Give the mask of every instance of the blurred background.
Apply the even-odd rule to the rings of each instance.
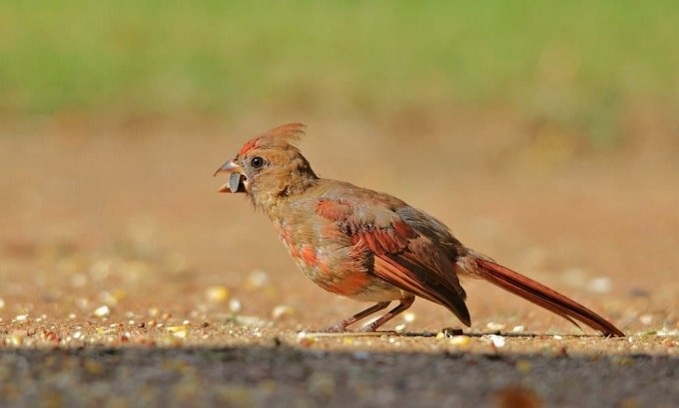
[[[679,237],[679,3],[672,1],[477,2],[153,1],[7,1],[0,3],[0,307],[5,320],[22,313],[86,317],[103,304],[119,315],[162,309],[181,315],[228,310],[268,317],[275,305],[290,305],[289,325],[320,326],[361,306],[323,294],[297,272],[262,214],[254,213],[245,198],[213,193],[223,181],[210,175],[250,137],[282,123],[300,121],[310,126],[301,147],[319,174],[392,193],[444,220],[463,242],[584,301],[625,327],[648,328],[676,327],[677,274]],[[483,284],[469,283],[470,307],[479,330],[491,319],[518,321],[536,310],[516,300],[497,305],[496,292]],[[415,325],[455,324],[447,313],[426,305],[416,305],[427,317]],[[529,329],[568,328],[567,324],[536,311],[543,319]],[[213,299],[209,288],[225,288],[224,296]],[[328,306],[308,310],[317,301]]]

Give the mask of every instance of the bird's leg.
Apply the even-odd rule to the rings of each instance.
[[[409,308],[413,303],[415,299],[415,295],[411,295],[400,299],[400,304],[379,318],[375,321],[367,325],[360,330],[366,332],[372,332],[377,330],[382,325],[401,313]]]
[[[384,309],[390,304],[389,300],[384,302],[380,302],[362,311],[357,313],[351,317],[346,319],[341,320],[335,324],[325,329],[324,332],[344,332],[346,329],[346,327],[376,312]]]

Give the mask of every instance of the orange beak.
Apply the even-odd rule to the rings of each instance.
[[[229,181],[218,189],[218,192],[223,193],[239,193],[246,192],[244,181],[247,179],[241,166],[232,160],[227,162],[218,169],[215,172],[213,176],[224,173],[230,174]]]

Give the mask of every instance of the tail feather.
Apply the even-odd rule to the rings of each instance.
[[[601,332],[606,336],[624,336],[623,332],[601,316],[575,301],[529,278],[491,261],[480,258],[473,259],[477,267],[474,272],[481,278],[542,307],[570,321],[579,327],[575,320],[579,321]]]

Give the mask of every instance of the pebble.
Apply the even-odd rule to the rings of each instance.
[[[279,305],[274,307],[271,313],[272,319],[276,320],[294,315],[294,310],[291,306],[285,305]]]
[[[235,298],[229,300],[229,310],[233,313],[240,313],[242,310],[242,304],[240,300]]]
[[[495,335],[489,335],[486,337],[488,341],[498,348],[504,347],[506,345],[506,341],[504,337],[503,336]]]
[[[110,308],[106,305],[102,305],[93,311],[93,315],[97,317],[107,317],[109,316],[111,312]]]

